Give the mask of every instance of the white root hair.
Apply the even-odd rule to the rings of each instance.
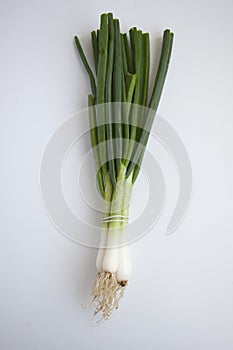
[[[99,321],[111,319],[110,318],[114,309],[118,309],[120,300],[123,297],[128,281],[120,282],[117,281],[116,273],[102,272],[98,274],[92,293],[92,304],[95,308],[94,315],[98,314],[100,311],[103,315]]]

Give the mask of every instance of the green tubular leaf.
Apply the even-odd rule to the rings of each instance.
[[[138,29],[137,33],[137,37],[136,44],[135,48],[137,53],[136,58],[135,65],[136,63],[136,72],[137,78],[134,95],[134,100],[133,98],[134,103],[138,105],[142,105],[144,91],[143,90],[143,60],[143,50],[142,31]],[[135,126],[136,134],[134,138],[135,139],[137,143],[139,141],[141,133],[141,128],[138,128],[139,124],[141,125],[142,121],[139,121],[139,118],[143,119],[142,115],[137,112],[139,112],[138,107],[135,112]],[[135,145],[134,149],[137,146]]]
[[[136,74],[132,74],[128,73],[126,77],[126,83],[127,95],[126,99],[127,103],[131,103],[133,99],[134,89],[135,91],[136,79],[137,78]]]
[[[122,69],[122,102],[123,102],[121,106],[121,117],[122,137],[122,161],[123,165],[125,163],[125,159],[127,148],[128,141],[129,135],[129,126],[128,119],[126,115],[127,111],[127,95],[125,75]]]
[[[136,57],[135,46],[137,33],[137,29],[138,28],[134,27],[129,30],[130,39],[131,49],[131,73],[135,73],[136,68],[134,67],[136,67],[135,60],[136,62]]]
[[[130,173],[133,174],[132,179],[132,183],[134,184],[140,171],[140,166],[139,166],[136,164],[132,172]]]
[[[166,77],[169,64],[170,60],[173,42],[173,38],[174,34],[169,31],[171,30],[167,29],[165,29],[163,37],[163,41],[161,55],[158,69],[154,85],[152,94],[149,105],[149,108],[153,109],[156,113],[158,107]]]
[[[127,97],[126,86],[125,76],[123,70],[122,71],[122,102],[126,102]]]
[[[97,74],[98,64],[98,49],[97,36],[96,31],[93,31],[91,32],[92,44],[93,53],[95,68]]]
[[[100,168],[100,158],[98,152],[98,147],[96,147],[98,144],[98,139],[96,123],[95,108],[95,101],[94,96],[90,95],[88,97],[89,117],[90,133],[91,143],[95,160],[96,164],[97,172],[97,178],[99,186],[100,191],[103,199],[105,195],[102,172]]]
[[[96,33],[97,37],[97,41],[98,53],[99,55],[99,35],[100,31],[98,28],[96,32],[97,34]],[[98,69],[98,66],[97,67]]]
[[[113,94],[114,102],[121,102],[122,98],[122,70],[122,59],[121,46],[120,29],[119,22],[118,18],[113,20],[114,24],[114,29],[115,39],[114,43],[115,47],[114,54],[114,61],[113,82],[114,82],[113,89]]]
[[[99,50],[98,57],[97,82],[96,105],[103,105],[105,102],[105,88],[106,76],[108,53],[108,14],[102,14],[101,17],[99,36],[99,46],[98,44]],[[104,174],[107,170],[107,163],[106,165],[107,160],[106,139],[106,122],[104,112],[104,106],[98,106],[97,111],[98,125],[99,123],[98,130],[98,142],[101,144],[100,159],[102,165],[103,163],[102,170]]]
[[[126,33],[124,33],[123,36],[124,46],[126,55],[127,63],[128,71],[129,73],[133,73],[132,65],[132,61],[131,56],[129,45],[128,38]]]
[[[131,71],[132,73],[136,73],[136,57],[137,33],[137,29],[138,28],[134,27],[129,30],[130,41],[131,47]],[[131,117],[129,121],[129,128],[130,130],[129,135],[129,140],[134,140],[136,136],[136,121],[137,117],[134,108],[134,106],[132,106],[131,114],[130,115]],[[132,150],[133,152],[133,142],[128,142],[127,152],[126,159],[124,163],[126,167],[127,167],[130,161]],[[135,93],[137,81],[138,79],[136,79],[134,89],[131,102],[135,102]],[[137,74],[133,74],[137,77]]]
[[[124,126],[124,153],[123,151],[124,157],[123,155],[124,160],[124,164],[127,165],[128,163],[127,159],[129,151],[128,146],[129,148],[130,128],[130,123],[129,119],[131,106],[132,101],[136,82],[136,74],[132,74],[128,73],[126,76],[126,102],[123,106]]]
[[[107,61],[106,76],[105,95],[105,102],[107,102],[107,103],[112,101],[112,79],[113,69],[114,49],[114,30],[113,17],[111,13],[109,13],[108,16],[108,33],[109,31],[108,38],[108,56]]]
[[[142,104],[143,106],[147,106],[148,89],[149,79],[150,59],[150,44],[149,33],[143,33],[142,36],[142,44],[143,48],[142,53],[142,78],[142,95],[143,93],[142,100]]]
[[[113,136],[112,127],[112,116],[113,112],[111,104],[112,100],[112,78],[113,70],[114,48],[114,31],[113,16],[110,12],[108,15],[108,29],[109,33],[108,38],[108,59],[107,63],[106,82],[105,97],[106,95],[106,131],[108,142],[108,146],[107,150],[108,156],[108,164],[110,176],[113,187],[115,187],[116,183],[116,172],[114,158]]]
[[[127,37],[126,32],[125,34],[121,34],[121,44],[122,54],[123,72],[124,70],[123,79],[123,102],[128,102],[122,106],[123,119],[123,163],[126,164],[126,159],[128,150],[128,146],[129,142],[128,141],[130,133],[129,116],[129,112],[130,108],[129,103],[133,102],[132,101],[135,86],[136,80],[136,76],[129,73],[130,68],[132,67],[129,67],[130,63],[129,49]]]
[[[83,64],[86,70],[88,75],[89,75],[92,92],[95,97],[96,95],[96,85],[94,76],[92,71],[90,67],[86,57],[85,55],[82,47],[80,41],[76,35],[74,38],[79,54]]]
[[[122,57],[121,46],[120,27],[119,20],[114,18],[114,38],[115,36],[114,44],[115,48],[114,53],[113,79],[113,101],[116,102],[122,102]],[[121,158],[122,158],[122,137],[121,114],[121,104],[116,103],[114,110],[114,137],[116,138],[115,143],[115,161],[117,174],[119,174]]]
[[[101,104],[105,103],[105,87],[106,71],[107,67],[108,45],[108,16],[107,14],[103,14],[102,13],[101,18],[99,37],[99,55],[98,53],[99,58],[98,62],[97,79],[97,92],[96,96],[97,96],[96,100],[97,104]]]
[[[121,42],[122,58],[122,62],[124,75],[126,76],[128,72],[128,66],[126,52],[124,42],[124,34],[121,33],[120,36],[121,34]]]
[[[128,218],[129,214],[130,202],[131,198],[133,185],[132,179],[133,178],[129,177],[125,180],[124,185],[124,192],[123,203],[122,207],[123,209],[121,213],[121,215],[127,216]],[[123,223],[122,225],[124,228],[125,224],[125,223]]]
[[[130,137],[130,114],[131,104],[133,100],[133,98],[136,82],[136,74],[132,74],[128,73],[126,77],[126,90],[127,88],[126,103],[127,101],[126,107],[125,116],[128,128],[127,133],[127,139],[131,138]]]
[[[142,68],[142,53],[143,49],[142,44],[142,33],[139,29],[136,34],[135,49],[136,53],[135,62],[135,69],[137,77],[137,79],[135,89],[133,102],[136,104],[142,104],[142,91],[143,93],[142,84],[142,77],[143,73]]]

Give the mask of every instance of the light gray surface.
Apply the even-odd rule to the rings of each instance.
[[[0,292],[0,349],[5,350],[122,349],[195,350],[229,350],[233,348],[233,228],[232,219],[233,177],[232,154],[233,110],[232,87],[233,83],[232,14],[233,6],[231,1],[156,1],[98,1],[81,2],[72,0],[64,1],[24,1],[1,2],[0,34],[1,38],[1,103],[0,107],[1,123],[0,133],[1,151]],[[164,236],[164,229],[174,204],[177,184],[172,167],[165,157],[161,160],[166,166],[167,193],[168,199],[164,213],[155,230],[132,246],[133,274],[130,285],[119,310],[109,322],[94,328],[91,312],[81,308],[80,304],[86,301],[95,277],[95,250],[84,248],[71,242],[56,231],[44,211],[41,201],[39,187],[40,160],[48,139],[61,122],[72,113],[86,106],[86,96],[89,90],[88,81],[77,58],[72,39],[75,33],[79,33],[90,53],[87,36],[92,29],[97,27],[99,14],[110,10],[121,19],[123,30],[135,25],[152,33],[152,38],[158,38],[165,27],[171,27],[176,35],[171,67],[159,112],[172,123],[183,139],[191,158],[194,177],[194,191],[190,210],[184,222],[172,236]],[[159,48],[160,42],[155,39],[154,48]],[[140,197],[140,188],[134,193]]]

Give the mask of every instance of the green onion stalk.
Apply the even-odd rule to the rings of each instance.
[[[149,33],[145,33],[135,27],[129,29],[129,34],[121,33],[119,20],[113,17],[113,13],[101,14],[99,30],[91,32],[91,37],[95,70],[91,69],[79,39],[75,35],[75,42],[82,62],[90,79],[91,93],[88,97],[90,136],[96,167],[96,176],[104,205],[100,247],[97,257],[96,263],[98,274],[92,293],[92,302],[95,307],[95,314],[101,312],[103,319],[109,319],[113,310],[118,308],[120,300],[128,283],[131,273],[131,267],[128,246],[124,244],[127,240],[127,231],[131,196],[133,186],[138,176],[154,118],[156,114],[167,74],[172,48],[174,34],[168,29],[164,30],[159,64],[153,87],[151,96],[148,95],[150,64],[150,40]]]

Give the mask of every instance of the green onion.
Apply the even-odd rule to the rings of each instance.
[[[95,79],[79,40],[75,35],[75,42],[82,61],[90,80],[92,94],[88,98],[90,130],[90,135],[97,172],[97,178],[101,195],[104,201],[103,227],[101,235],[101,242],[102,246],[98,253],[96,264],[99,273],[92,294],[92,300],[96,307],[95,314],[101,312],[103,320],[110,318],[112,311],[119,307],[119,300],[125,289],[131,274],[131,265],[129,256],[128,247],[119,247],[127,234],[129,207],[133,185],[139,173],[145,150],[154,118],[157,111],[166,78],[171,55],[174,35],[167,28],[164,32],[162,48],[158,70],[155,79],[151,96],[148,99],[150,62],[150,40],[149,33],[144,33],[135,27],[129,29],[129,34],[120,32],[120,20],[113,18],[113,14],[109,13],[100,15],[100,28],[91,32],[91,37],[95,69],[97,78]]]

